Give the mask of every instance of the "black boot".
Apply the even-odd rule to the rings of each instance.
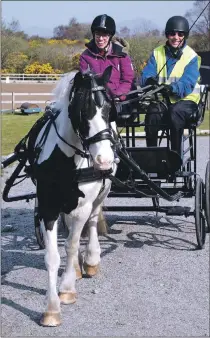
[[[146,135],[146,141],[147,147],[157,147],[157,136],[155,136],[153,135],[152,137],[148,135]]]
[[[161,114],[153,114],[149,113],[151,114],[146,114],[145,119],[145,125],[146,141],[147,147],[156,147],[157,145],[158,133],[159,127],[161,120],[162,117]]]
[[[184,129],[173,129],[172,127],[170,135],[171,143],[171,150],[176,151],[180,156],[181,158],[182,156],[182,141],[183,133]]]

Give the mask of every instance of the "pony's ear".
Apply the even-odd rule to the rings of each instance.
[[[112,70],[112,66],[108,66],[105,70],[101,78],[102,78],[104,84],[105,84],[109,81],[111,74]]]
[[[74,78],[74,87],[79,88],[81,84],[83,77],[82,73],[81,72],[77,72]]]

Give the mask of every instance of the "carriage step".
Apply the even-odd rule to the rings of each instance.
[[[166,211],[166,215],[170,215],[183,216],[183,215],[187,217],[190,215],[190,210],[191,208],[189,207],[175,206],[171,208]]]

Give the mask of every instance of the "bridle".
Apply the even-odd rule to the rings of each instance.
[[[88,138],[84,137],[79,131],[79,127],[74,129],[76,133],[80,139],[84,150],[86,153],[89,149],[89,146],[98,142],[105,140],[109,140],[112,144],[114,147],[118,143],[117,140],[117,136],[115,132],[113,130],[110,123],[109,122],[109,127],[100,131],[93,136]],[[94,77],[94,75],[90,74],[87,75],[92,78],[91,79],[91,88],[89,89],[94,96],[93,100],[96,106],[102,108],[102,107],[104,103],[106,90],[104,86],[98,85]],[[83,97],[82,99],[83,91],[78,91],[77,94],[81,95],[80,98],[80,103],[82,103]],[[79,114],[80,112],[78,127],[81,120],[81,110],[80,109]],[[83,75],[85,77],[86,75],[87,74]]]

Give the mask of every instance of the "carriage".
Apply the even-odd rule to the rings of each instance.
[[[206,162],[205,181],[197,174],[197,163],[196,159],[197,151],[197,141],[196,128],[203,122],[210,85],[201,85],[201,96],[197,112],[191,118],[191,122],[185,127],[188,132],[182,137],[182,155],[180,156],[175,152],[170,149],[170,131],[167,125],[163,125],[158,135],[159,143],[158,147],[150,147],[142,146],[141,140],[146,137],[139,132],[141,127],[145,126],[144,116],[147,112],[147,108],[151,101],[159,101],[163,102],[162,90],[162,86],[148,86],[131,91],[127,96],[126,101],[116,101],[115,105],[118,130],[125,130],[124,134],[120,135],[118,141],[120,145],[115,151],[115,162],[119,164],[115,176],[110,175],[108,176],[112,182],[111,189],[108,196],[109,200],[113,197],[120,198],[135,198],[139,201],[142,198],[149,198],[152,202],[151,206],[132,205],[107,206],[103,208],[107,211],[119,211],[123,212],[130,211],[152,211],[164,213],[167,215],[186,216],[184,217],[194,216],[197,244],[197,249],[202,249],[205,243],[206,233],[210,231],[210,161]],[[31,178],[30,169],[21,143],[15,148],[16,151],[2,162],[2,168],[6,167],[18,159],[18,164],[11,176],[6,182],[3,194],[4,201],[8,202],[35,199],[34,218],[36,238],[40,248],[44,248],[43,238],[38,215],[38,204],[35,193],[13,196],[9,196],[9,192],[13,186],[21,182],[24,178]],[[159,204],[161,198],[167,201],[172,202],[194,197],[194,208],[192,209],[188,206],[183,206],[183,201],[181,206],[168,205],[164,206]],[[46,106],[44,116],[37,122],[43,125],[43,121],[45,121],[56,115],[54,108],[55,101]],[[93,172],[81,178],[81,181],[98,179],[98,175],[94,179]]]

